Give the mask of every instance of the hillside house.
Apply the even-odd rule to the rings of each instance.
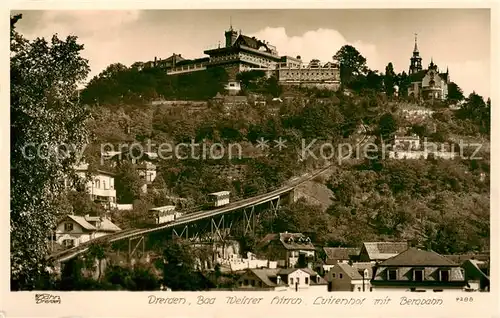
[[[419,292],[432,291],[436,292],[449,291],[461,291],[465,289],[466,283],[464,270],[457,264],[451,261],[447,258],[432,251],[427,251],[414,248],[409,248],[401,253],[380,263],[375,265],[373,277],[371,283],[373,290],[380,291],[410,291]]]
[[[83,216],[67,215],[59,221],[55,229],[54,238],[55,242],[67,248],[75,247],[80,244],[121,230],[119,227],[112,223],[109,219],[100,217],[87,215]]]
[[[303,257],[308,267],[312,267],[312,263],[315,256],[315,248],[310,239],[301,233],[290,233],[286,232],[284,233],[266,235],[260,244],[270,259],[278,261],[278,266],[288,268],[295,267],[298,262],[300,257]]]
[[[420,149],[421,145],[420,142],[420,138],[418,135],[414,134],[410,136],[395,136],[394,143],[394,148],[395,150],[399,149],[406,150],[416,150]]]
[[[87,175],[89,171],[89,164],[81,164],[75,168],[75,173],[84,183],[85,190],[89,194],[91,199],[97,203],[101,203],[104,207],[108,209],[116,207],[116,191],[114,185],[114,180],[115,174],[107,171],[101,170],[97,170],[93,172],[91,178],[87,180]]]

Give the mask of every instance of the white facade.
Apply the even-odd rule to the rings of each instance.
[[[54,240],[59,244],[67,248],[74,247],[86,242],[121,230],[109,220],[105,218],[93,217],[86,215],[85,217],[72,215],[68,215],[58,223],[54,232]]]
[[[454,159],[457,155],[453,152],[439,151],[435,152],[431,151],[416,151],[407,150],[403,151],[389,151],[389,158],[392,159],[427,159],[431,153],[435,158],[439,158],[449,160]]]
[[[115,180],[113,174],[106,172],[98,170],[92,177],[92,179],[87,181],[85,185],[86,190],[94,201],[100,201],[105,203],[110,207],[116,207],[116,191],[114,185]],[[84,164],[75,168],[76,173],[81,179],[85,180],[88,169],[88,164]]]
[[[225,85],[224,89],[228,91],[228,94],[233,95],[234,95],[241,91],[241,86],[239,81],[230,81]]]

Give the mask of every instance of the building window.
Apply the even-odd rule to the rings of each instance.
[[[107,190],[106,183],[105,179],[104,181],[103,179],[103,189]]]
[[[100,188],[100,181],[101,180],[97,179],[95,181],[95,186],[96,188]]]
[[[332,278],[335,279],[336,277],[336,273],[332,273]]]
[[[290,278],[289,281],[289,285],[293,285],[294,283],[294,282],[293,278]]]
[[[395,269],[390,269],[388,270],[388,274],[387,276],[388,280],[397,280],[397,270]]]
[[[68,248],[71,247],[75,246],[74,245],[74,240],[72,239],[66,239],[64,240],[63,241],[63,245]]]
[[[248,279],[245,279],[244,281],[244,285],[247,286],[249,285]]]
[[[255,287],[255,280],[251,280],[251,286]]]
[[[417,269],[413,270],[413,280],[416,281],[423,281],[424,279],[424,271],[420,269]]]
[[[73,223],[65,223],[64,228],[65,232],[69,232],[73,231]]]
[[[309,278],[307,277],[305,277],[305,284],[308,285],[309,283]]]
[[[445,282],[446,282],[450,281],[450,271],[448,270],[440,270],[439,273],[439,280]]]
[[[339,273],[339,279],[342,279],[343,278],[343,274],[341,273]]]

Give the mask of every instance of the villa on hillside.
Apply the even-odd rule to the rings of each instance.
[[[87,179],[87,175],[89,171],[89,165],[85,163],[78,165],[74,168],[76,174],[84,183],[85,190],[93,201],[102,204],[106,209],[110,209],[116,207],[116,191],[114,185],[114,181],[115,174],[107,171],[101,170],[96,170],[91,177],[91,179]],[[69,185],[69,181],[67,179],[64,184]]]
[[[59,244],[67,248],[75,247],[82,243],[116,232],[122,230],[114,224],[108,218],[87,215],[83,216],[71,215],[67,215],[59,221],[54,232],[54,241]]]
[[[312,267],[312,263],[315,255],[315,248],[310,239],[301,233],[292,233],[284,232],[286,233],[273,234],[269,234],[264,237],[259,245],[260,245],[260,249],[265,250],[269,258],[278,262],[278,266],[288,268],[295,267],[298,262],[300,257],[303,257],[308,267]]]
[[[211,68],[220,67],[226,69],[229,79],[224,89],[233,96],[241,90],[241,86],[235,75],[241,72],[256,70],[264,71],[267,77],[275,76],[282,85],[295,86],[312,86],[334,90],[340,88],[340,71],[338,61],[328,61],[322,64],[318,59],[313,59],[305,65],[300,56],[293,57],[279,55],[276,47],[267,41],[245,35],[233,29],[232,24],[229,29],[224,32],[225,41],[203,52],[209,57],[193,59],[185,59],[179,54],[175,54],[165,59],[159,59],[155,57],[154,61],[133,63],[132,67],[140,70],[151,67],[161,68],[169,75],[173,75],[203,71]]]

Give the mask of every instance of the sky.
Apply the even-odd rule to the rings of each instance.
[[[23,17],[17,25],[18,31],[28,38],[44,37],[49,38],[56,33],[61,37],[76,35],[85,48],[82,55],[89,60],[91,71],[89,78],[98,74],[108,65],[119,62],[128,66],[137,61],[149,61],[155,58],[166,58],[176,52],[186,58],[204,57],[203,51],[224,44],[224,32],[230,26],[246,35],[255,36],[276,46],[280,55],[301,56],[305,62],[317,57],[324,62],[332,60],[332,56],[345,44],[354,45],[367,60],[368,67],[384,72],[387,64],[392,61],[396,72],[407,71],[414,46],[414,33],[418,34],[418,45],[425,69],[432,60],[444,72],[448,66],[451,80],[455,82],[468,94],[473,91],[485,97],[490,97],[490,9],[364,9],[288,10],[148,10],[116,11],[22,11]]]

